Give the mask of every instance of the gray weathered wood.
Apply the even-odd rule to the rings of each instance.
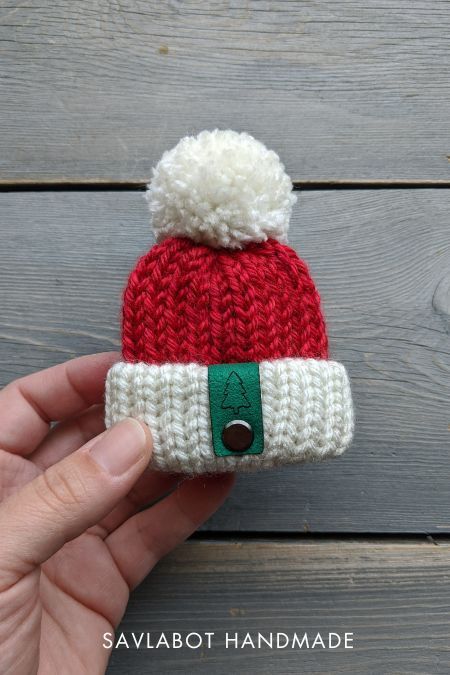
[[[229,673],[293,675],[299,673],[417,674],[432,673],[436,675],[448,673],[448,627],[450,619],[449,545],[411,543],[356,543],[348,542],[286,543],[268,541],[240,543],[189,542],[163,562],[134,594],[118,633],[123,632],[132,645],[132,633],[150,632],[154,645],[163,631],[170,641],[173,633],[214,632],[210,649],[115,649],[107,675],[142,675],[149,672],[210,674]],[[282,632],[325,636],[330,632],[354,632],[353,650],[293,649],[224,648],[226,631],[232,636],[237,632],[241,642],[248,631],[256,642],[258,633]]]
[[[450,268],[449,190],[386,191],[307,192],[301,195],[292,222],[291,243],[308,262],[322,296],[331,339],[332,355],[347,365],[353,384],[357,421],[356,443],[343,458],[329,462],[240,477],[234,492],[222,510],[210,521],[209,527],[216,530],[305,531],[450,531],[449,507],[450,441],[450,374],[449,323],[442,289]],[[138,255],[144,252],[151,242],[146,206],[141,192],[30,192],[0,194],[0,318],[0,382],[84,353],[119,348],[120,294],[128,273]]]
[[[70,0],[3,1],[0,10],[1,89],[0,180],[146,180],[162,152],[187,133],[218,126],[248,130],[280,153],[294,179],[450,179],[450,52],[448,45],[450,14],[443,0],[369,3],[359,0],[214,2],[141,0],[74,2]]]

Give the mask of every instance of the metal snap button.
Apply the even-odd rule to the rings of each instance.
[[[227,449],[233,452],[244,452],[249,449],[253,442],[254,436],[253,429],[246,421],[240,420],[231,420],[224,428],[222,432],[222,439],[223,443]]]

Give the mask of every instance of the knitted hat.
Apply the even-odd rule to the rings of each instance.
[[[352,439],[353,419],[350,385],[343,365],[328,359],[327,336],[318,293],[305,264],[285,242],[294,196],[291,183],[277,155],[248,134],[217,130],[182,139],[173,149],[165,153],[155,169],[146,194],[158,243],[138,261],[125,288],[123,310],[123,359],[109,370],[106,388],[106,426],[132,416],[149,424],[154,442],[153,465],[160,470],[192,474],[236,470],[249,470],[340,455]]]

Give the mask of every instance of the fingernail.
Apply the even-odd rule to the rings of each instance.
[[[142,424],[133,418],[128,418],[111,427],[90,449],[90,455],[99,466],[113,476],[119,476],[127,472],[131,467],[139,462],[143,457],[147,455],[146,450],[150,444],[150,440]]]

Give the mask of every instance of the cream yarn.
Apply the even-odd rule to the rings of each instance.
[[[294,358],[260,362],[260,374],[264,438],[263,454],[225,457],[216,456],[212,446],[208,391],[208,367],[195,364],[173,364],[153,365],[119,362],[112,367],[108,374],[106,389],[106,421],[107,427],[129,416],[145,421],[151,429],[154,445],[152,464],[157,470],[192,474],[238,470],[249,471],[308,460],[312,461],[340,455],[350,443],[353,430],[353,409],[349,382],[344,366],[335,361]]]
[[[166,151],[154,170],[146,196],[152,216],[152,224],[158,242],[169,237],[187,237],[198,243],[203,243],[215,248],[242,248],[246,243],[266,241],[269,237],[285,242],[292,208],[296,198],[292,191],[292,184],[277,154],[246,133],[217,129],[211,132],[205,130],[195,137],[189,136],[182,139],[173,149]]]

